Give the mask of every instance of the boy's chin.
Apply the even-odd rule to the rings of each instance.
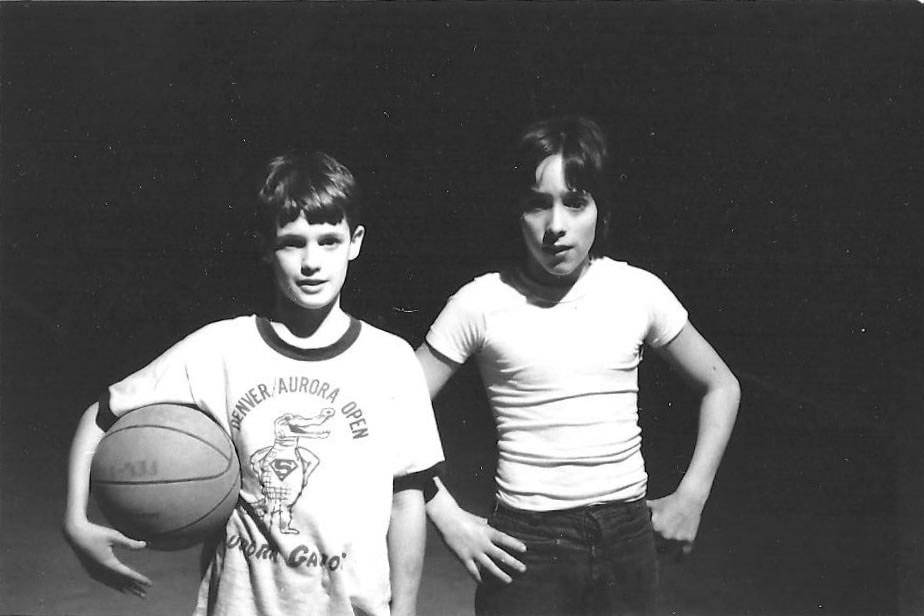
[[[295,297],[284,295],[278,298],[277,304],[286,311],[299,312],[305,311],[310,312],[327,312],[337,303],[338,295],[331,297],[328,293],[313,295],[299,295]]]
[[[557,263],[555,264],[546,264],[536,268],[537,273],[540,277],[540,282],[552,285],[559,285],[571,283],[579,277],[581,270],[581,264],[563,263]]]

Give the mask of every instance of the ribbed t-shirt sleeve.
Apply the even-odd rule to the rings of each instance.
[[[455,363],[462,364],[480,349],[485,336],[485,321],[478,297],[477,281],[465,286],[450,298],[428,331],[426,341],[431,348]]]
[[[661,279],[652,274],[644,272],[645,278],[643,284],[649,316],[649,327],[644,341],[653,348],[661,347],[668,343],[679,334],[687,322],[688,318],[688,312],[674,294]]]

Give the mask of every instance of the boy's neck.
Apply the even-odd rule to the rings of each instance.
[[[591,262],[589,259],[576,270],[567,276],[556,276],[545,271],[542,266],[527,258],[525,263],[521,266],[521,270],[526,278],[534,284],[542,288],[554,291],[566,292],[572,288],[587,272],[590,268]]]
[[[281,339],[288,343],[300,348],[321,348],[332,345],[344,335],[349,327],[351,319],[342,309],[338,301],[322,309],[316,310],[308,310],[296,306],[284,300],[277,300],[271,319],[272,326]]]

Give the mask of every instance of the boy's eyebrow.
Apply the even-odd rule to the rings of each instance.
[[[275,242],[283,242],[300,241],[304,241],[304,238],[298,234],[288,233],[276,235]]]
[[[568,189],[559,194],[560,196],[567,197],[589,195],[588,191],[580,189]],[[554,196],[540,191],[536,187],[532,187],[526,195],[527,196],[542,196],[550,198]]]
[[[337,229],[327,230],[319,234],[319,237],[328,238],[339,238],[348,237],[350,234],[342,229]]]

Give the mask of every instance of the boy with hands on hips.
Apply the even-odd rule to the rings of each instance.
[[[456,292],[432,325],[418,353],[432,397],[469,357],[476,360],[495,419],[498,453],[496,505],[489,521],[462,510],[438,478],[426,511],[445,541],[478,584],[474,605],[478,615],[650,614],[654,610],[657,573],[655,535],[681,543],[687,552],[691,549],[712,484],[736,418],[740,394],[739,384],[722,359],[689,321],[686,310],[664,283],[651,273],[604,256],[603,248],[611,207],[605,184],[606,142],[595,122],[579,118],[554,118],[533,124],[522,133],[515,161],[506,172],[513,186],[510,196],[511,217],[518,220],[525,251],[520,265],[480,276]],[[650,347],[699,392],[699,430],[690,465],[676,492],[648,502],[637,405],[637,370],[644,345]]]

